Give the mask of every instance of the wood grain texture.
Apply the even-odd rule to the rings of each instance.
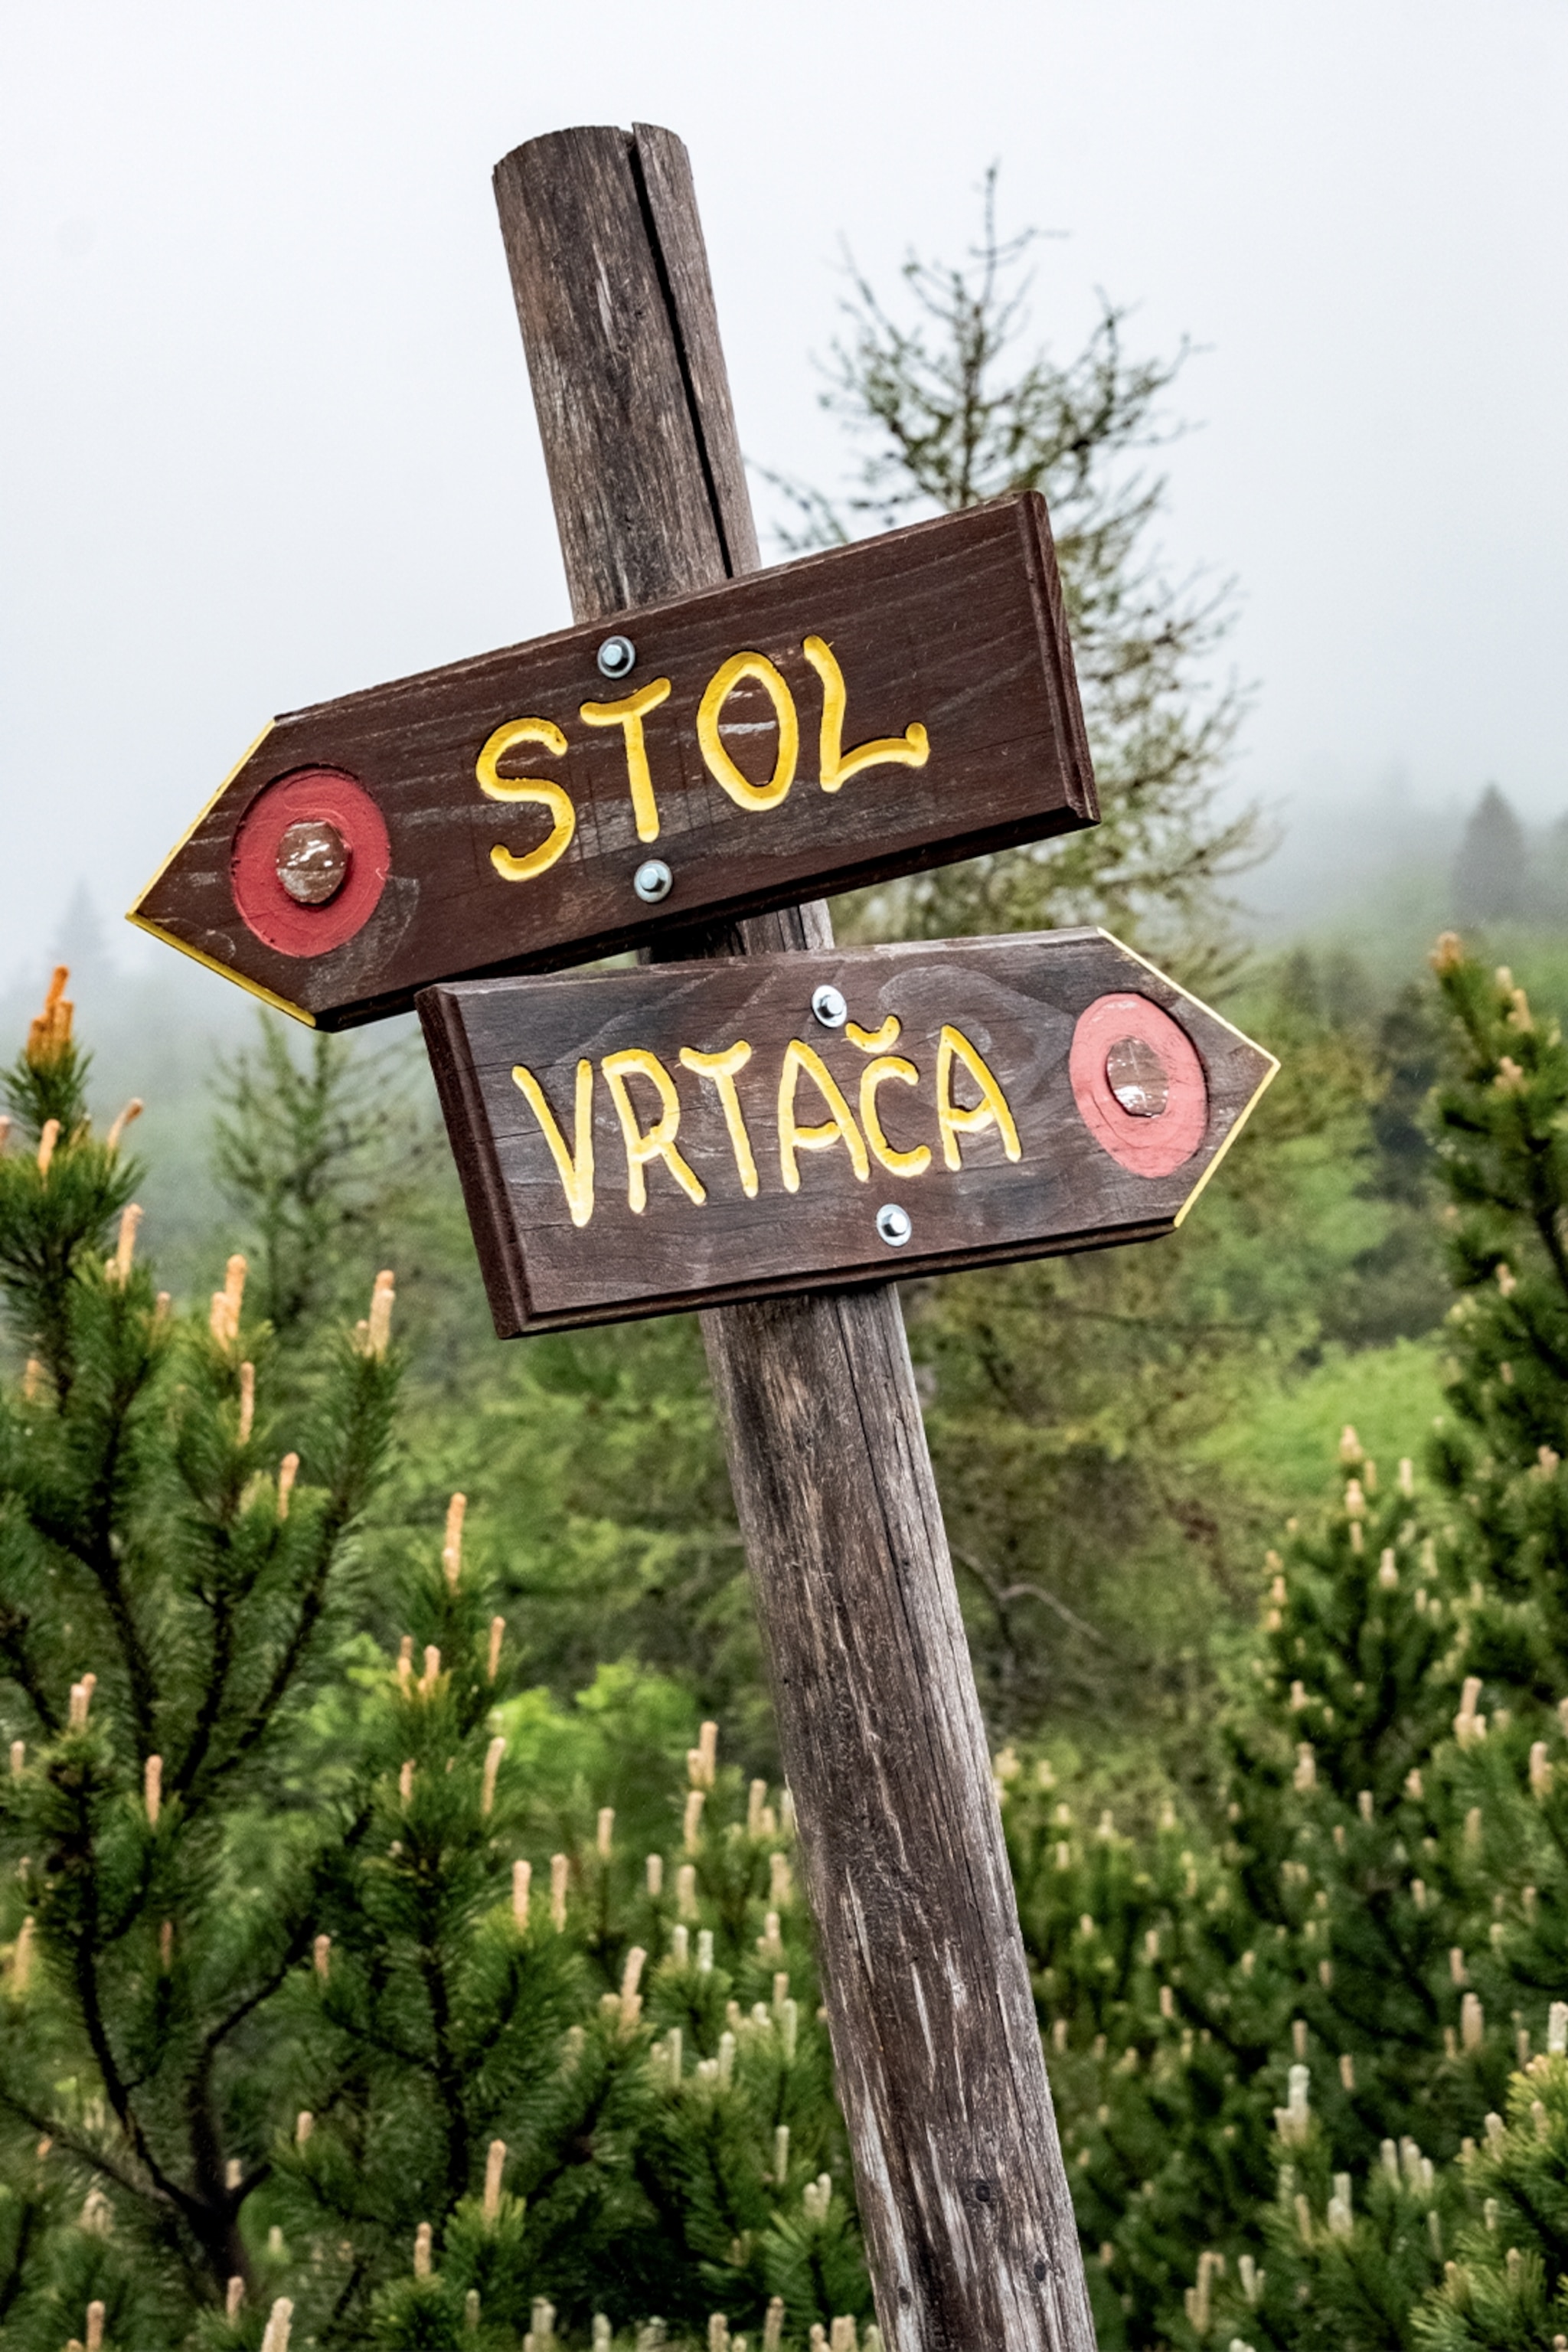
[[[552,969],[788,900],[805,887],[842,888],[1090,822],[1095,805],[1043,501],[1031,493],[614,617],[636,645],[635,667],[612,683],[596,667],[603,620],[279,718],[137,906],[136,919],[335,1028],[397,1009],[432,982],[489,971]],[[377,813],[377,849],[360,844],[352,875],[374,862],[385,880],[345,935],[342,896],[292,913],[286,927],[256,921],[246,859],[274,808],[330,821],[342,791],[359,789]],[[763,655],[784,682],[799,730],[793,782],[776,805],[756,806],[716,778],[697,728],[704,691],[722,663],[743,650]],[[554,749],[530,740],[500,756],[500,778],[539,778],[568,798],[574,831],[547,871],[509,881],[491,852],[527,856],[550,836],[556,818],[541,803],[509,804],[481,791],[476,766],[496,729],[526,717],[560,728]],[[922,765],[884,759],[828,789],[819,782],[824,682],[805,649],[808,639],[830,644],[845,681],[844,748],[925,728],[930,748]],[[748,786],[769,779],[779,746],[779,717],[764,685],[739,682],[720,710],[720,744]],[[668,691],[641,721],[655,834],[634,804],[624,729],[580,716],[658,679]],[[674,889],[656,907],[637,900],[632,876],[654,854],[673,869]]]
[[[828,2012],[882,2334],[896,2352],[1093,2352],[1093,2331],[980,1717],[896,1294],[880,1286],[826,1300],[795,1297],[711,1310],[701,1320],[772,1674],[783,1753],[796,1802],[805,1876],[821,1941]],[[656,493],[669,505],[668,553],[648,524],[648,473],[679,436],[670,413],[694,397],[670,329],[637,347],[647,362],[623,366],[626,330],[601,303],[571,304],[564,289],[643,281],[644,264],[617,245],[633,231],[625,190],[637,188],[631,142],[618,132],[563,133],[509,157],[496,175],[521,321],[539,403],[575,611],[583,619],[710,581],[740,559],[713,507],[715,478],[740,479],[738,451],[704,467],[695,449]],[[711,956],[832,944],[826,913],[814,902],[689,940],[687,951]],[[695,210],[670,202],[658,227],[665,283],[678,291],[707,281]],[[700,427],[711,444],[721,433],[717,336]],[[625,425],[593,388],[601,367],[621,372]],[[586,433],[574,404],[579,391],[605,429]],[[616,486],[637,524],[621,546]]]
[[[1270,1057],[1103,932],[1089,930],[647,967],[574,979],[503,980],[437,987],[418,1000],[498,1328],[503,1337],[775,1294],[921,1275],[1160,1235],[1173,1229],[1274,1069]],[[1174,1165],[1144,1174],[1133,1163],[1182,1116],[1179,1101],[1162,1118],[1129,1118],[1101,1087],[1122,1138],[1103,1140],[1079,1112],[1068,1067],[1085,1020],[1105,1028],[1097,1056],[1139,1027],[1137,1007],[1171,1018],[1197,1051],[1199,1107],[1184,1122]],[[635,1174],[605,1059],[631,1050],[654,1055],[679,1109],[672,1146],[705,1196],[696,1201],[669,1161],[657,1158]],[[847,1104],[851,1139],[783,1157],[778,1086],[792,1039],[815,1054]],[[542,1121],[512,1076],[525,1066],[574,1151],[578,1063],[590,1061],[594,1175],[588,1220],[576,1223]],[[948,1166],[937,1095],[967,1109],[982,1101],[977,1080],[956,1060],[942,1081],[942,1034],[955,1027],[998,1082],[1016,1129],[1016,1159],[999,1122],[951,1136],[960,1166]],[[752,1164],[744,1166],[718,1085],[680,1055],[721,1054],[742,1041],[751,1053],[731,1081]],[[829,1105],[809,1068],[796,1070],[789,1131],[829,1119]],[[655,1076],[638,1072],[621,1080],[643,1133],[662,1109]],[[812,992],[826,983],[844,993],[855,1027],[826,1028],[812,1016]],[[877,1233],[877,1211],[891,1202],[910,1213],[913,1234],[895,1248]],[[893,1150],[927,1164],[889,1167],[878,1150],[878,1129]],[[898,1034],[880,1048],[856,1042],[891,1022]],[[867,1106],[867,1074],[881,1074]]]

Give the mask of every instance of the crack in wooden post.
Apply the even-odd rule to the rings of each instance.
[[[783,1754],[795,1801],[880,2325],[891,2352],[1093,2352],[1093,2328],[975,1688],[896,1291],[881,1286],[825,1297],[787,1297],[708,1311],[700,1318],[770,1667]],[[574,614],[586,622],[711,585],[759,562],[688,156],[672,132],[641,125],[559,131],[521,146],[496,168],[497,195]],[[666,955],[745,954],[832,945],[826,908],[816,902],[669,942]]]

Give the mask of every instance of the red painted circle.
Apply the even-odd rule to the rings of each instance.
[[[1139,994],[1112,994],[1100,997],[1079,1017],[1070,1051],[1069,1073],[1075,1101],[1089,1130],[1109,1154],[1129,1171],[1152,1179],[1170,1174],[1190,1158],[1202,1141],[1207,1124],[1208,1094],[1201,1060],[1184,1031],[1155,1003]],[[1166,1108],[1156,1117],[1131,1115],[1117,1100],[1106,1071],[1107,1056],[1118,1040],[1132,1035],[1141,1039],[1157,1054],[1170,1079]]]
[[[384,821],[374,801],[354,779],[342,771],[313,767],[290,773],[268,784],[247,809],[236,833],[230,861],[231,885],[237,910],[254,934],[276,951],[297,959],[317,956],[343,944],[363,927],[379,902],[390,867],[390,844]],[[303,819],[334,825],[348,849],[348,870],[342,886],[327,903],[316,906],[299,903],[286,891],[276,871],[281,838],[290,825]]]

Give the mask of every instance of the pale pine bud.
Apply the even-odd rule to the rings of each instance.
[[[441,1652],[436,1645],[426,1645],[424,1653],[423,1670],[417,1687],[420,1696],[426,1698],[433,1694],[441,1673]]]
[[[1448,1952],[1451,1980],[1456,1987],[1462,1987],[1468,1983],[1468,1974],[1462,1948],[1453,1946]]]
[[[1315,1756],[1311,1743],[1300,1743],[1297,1748],[1297,1762],[1293,1777],[1293,1785],[1297,1791],[1303,1792],[1312,1790],[1316,1784]]]
[[[856,2325],[852,2315],[836,2316],[832,2322],[829,2339],[829,2352],[858,2352]]]
[[[320,1981],[323,1983],[330,1981],[331,1937],[322,1932],[314,1937],[312,1949],[312,1964],[314,1972]]]
[[[613,2334],[611,2324],[606,2315],[599,2313],[593,2315],[592,2327],[592,2352],[612,2352]]]
[[[432,2273],[432,2230],[429,2222],[421,2222],[417,2227],[416,2234],[413,2264],[414,2274],[416,2279],[427,2279]]]
[[[60,1123],[58,1118],[51,1118],[44,1123],[40,1135],[37,1156],[37,1164],[41,1177],[47,1179],[60,1131]]]
[[[1419,1768],[1413,1768],[1406,1777],[1405,1787],[1405,1794],[1415,1802],[1424,1801],[1424,1782]]]
[[[616,1815],[614,1807],[600,1808],[597,1817],[595,1843],[597,1852],[602,1859],[607,1862],[612,1856],[614,1830]]]
[[[1552,1763],[1549,1759],[1545,1741],[1537,1741],[1531,1747],[1529,1761],[1529,1781],[1531,1793],[1539,1800],[1544,1800],[1552,1791],[1553,1775]]]
[[[86,2314],[86,2333],[84,2352],[101,2352],[105,2327],[106,2307],[102,2300],[94,2300],[88,2305]]]
[[[491,1619],[487,1665],[487,1680],[493,1683],[498,1674],[502,1644],[507,1623],[503,1616],[496,1615]]]
[[[237,1340],[239,1333],[247,1266],[247,1261],[242,1253],[233,1253],[226,1261],[224,1290],[220,1295],[224,1302],[223,1315],[224,1331],[214,1334],[227,1344]]]
[[[13,1996],[19,1999],[27,1992],[30,1978],[35,1935],[35,1921],[29,1914],[23,1919],[14,1949],[11,1972]]]
[[[775,2127],[773,2144],[773,2179],[775,2184],[782,2188],[787,2183],[790,2141],[790,2126],[784,2124]]]
[[[1484,2013],[1479,1997],[1472,1991],[1468,1991],[1462,1996],[1461,2011],[1461,2040],[1465,2051],[1473,2051],[1482,2047],[1485,2036]]]
[[[1527,2068],[1530,2063],[1531,2052],[1531,2038],[1528,2029],[1521,2027],[1516,2031],[1516,2064],[1521,2071]]]
[[[1303,2145],[1308,2139],[1310,2123],[1310,2074],[1306,2064],[1291,2065],[1289,2072],[1287,2106],[1275,2110],[1276,2127],[1281,2141],[1287,2146]]]
[[[467,1505],[466,1494],[454,1493],[449,1501],[446,1522],[442,1558],[443,1571],[448,1588],[455,1591],[459,1582],[462,1561],[462,1535]]]
[[[161,1803],[163,1759],[160,1756],[153,1755],[147,1758],[144,1767],[144,1807],[149,1828],[155,1828],[159,1818]]]
[[[640,2015],[642,2003],[639,1986],[647,1954],[642,1947],[633,1947],[627,1955],[624,1968],[620,1991],[620,2020],[623,2031],[630,2032],[636,2026]]]
[[[279,2298],[273,2303],[259,2352],[289,2352],[293,2302],[288,2298]]]
[[[1339,1448],[1340,1461],[1349,1468],[1361,1462],[1363,1451],[1357,1433],[1352,1424],[1346,1423],[1342,1430]]]
[[[697,1969],[700,1973],[708,1973],[712,1971],[714,1941],[712,1930],[700,1928],[697,1942]]]
[[[402,1807],[406,1811],[412,1800],[415,1773],[415,1759],[406,1759],[401,1768],[399,1777],[399,1795]]]
[[[390,1269],[378,1272],[374,1286],[364,1343],[366,1354],[378,1359],[384,1357],[390,1343],[391,1328],[395,1292],[395,1276]]]
[[[1366,1822],[1371,1823],[1374,1817],[1374,1805],[1373,1792],[1364,1789],[1358,1794],[1358,1808],[1361,1819]]]
[[[37,1400],[43,1379],[43,1365],[36,1356],[28,1356],[25,1366],[22,1385],[24,1402],[30,1403]]]
[[[689,1933],[686,1925],[677,1925],[671,1929],[670,1954],[672,1962],[677,1968],[684,1969],[689,1963]]]
[[[706,1791],[700,1786],[694,1786],[688,1794],[685,1804],[683,1826],[683,1841],[686,1852],[690,1853],[697,1851],[700,1843],[701,1823]],[[689,1754],[694,1758],[700,1751],[692,1750]]]
[[[1309,2040],[1309,2029],[1305,2019],[1297,2018],[1292,2021],[1292,2044],[1294,2055],[1298,2062],[1304,2062],[1308,2056]]]
[[[483,1772],[480,1802],[481,1817],[488,1818],[493,1809],[499,1769],[506,1752],[507,1743],[504,1736],[497,1735],[489,1743]]]
[[[1476,1806],[1467,1811],[1464,1823],[1464,1841],[1467,1850],[1472,1853],[1479,1853],[1482,1845],[1483,1829],[1481,1807]]]
[[[10,1745],[10,1769],[13,1778],[20,1778],[24,1773],[26,1759],[26,1741],[19,1738],[12,1741]]]
[[[227,2282],[225,2308],[226,2319],[232,2326],[237,2319],[244,2303],[245,2284],[243,2277],[238,2275],[231,2275]]]
[[[484,2224],[487,2229],[493,2228],[499,2219],[502,2178],[507,2157],[507,2144],[499,2137],[491,2141],[488,2149],[482,2211]]]
[[[698,1748],[688,1751],[688,1764],[690,1784],[694,1790],[710,1790],[715,1785],[718,1729],[717,1722],[705,1722],[700,1726]]]
[[[282,1458],[279,1468],[277,1513],[279,1521],[285,1521],[289,1515],[290,1496],[300,1469],[300,1455],[291,1451]]]
[[[782,2297],[775,2295],[770,2299],[764,2322],[762,2342],[763,2352],[782,2352],[785,2307]]]
[[[1413,1498],[1415,1491],[1415,1480],[1413,1460],[1405,1456],[1399,1463],[1397,1484],[1400,1494],[1407,1499]]]
[[[678,1868],[676,1879],[676,1894],[678,1915],[683,1920],[695,1921],[699,1915],[695,1865],[686,1863]]]
[[[557,1853],[551,1858],[551,1917],[553,1927],[559,1931],[565,1928],[570,1863],[565,1853]]]
[[[253,1362],[246,1361],[239,1367],[239,1401],[237,1432],[237,1444],[243,1447],[248,1444],[253,1427],[255,1405],[255,1370]]]
[[[171,1919],[165,1918],[161,1925],[159,1941],[160,1966],[163,1973],[166,1975],[172,1973],[174,1952],[174,1925]]]
[[[172,1305],[172,1296],[167,1290],[157,1292],[154,1306],[153,1320],[155,1324],[162,1324],[168,1318]]]
[[[769,1902],[779,1910],[788,1907],[793,1900],[793,1873],[788,1856],[781,1852],[774,1852],[770,1858]]]
[[[528,1860],[514,1861],[512,1871],[511,1894],[512,1917],[519,1931],[526,1930],[529,1921],[531,1895],[531,1864]]]
[[[225,2171],[225,2187],[232,2191],[240,2188],[243,2178],[243,2167],[238,2158],[230,2158],[226,2161]]]
[[[106,1149],[111,1155],[117,1152],[127,1129],[141,1116],[144,1107],[142,1098],[132,1097],[127,1102],[111,1124],[106,1138]]]
[[[1476,1706],[1482,1685],[1480,1676],[1466,1677],[1462,1689],[1460,1708],[1453,1722],[1454,1735],[1463,1748],[1485,1737],[1486,1718],[1477,1713]]]
[[[646,1859],[646,1878],[647,1891],[650,1899],[657,1900],[662,1895],[664,1864],[662,1856],[657,1853],[650,1853]]]
[[[395,1670],[400,1687],[406,1695],[412,1677],[413,1635],[402,1636]]]
[[[73,1730],[85,1730],[88,1726],[91,1697],[96,1685],[96,1675],[89,1672],[70,1688],[68,1727]]]
[[[143,1213],[140,1205],[132,1202],[122,1211],[118,1231],[116,1252],[112,1263],[111,1278],[117,1286],[123,1286],[131,1272],[138,1230],[142,1220]]]
[[[1159,1991],[1159,2012],[1162,2019],[1167,2021],[1173,2021],[1175,2015],[1174,1995],[1173,1987],[1167,1983],[1161,1986]]]
[[[295,2137],[297,2147],[302,2147],[308,2143],[313,2130],[314,2120],[313,2114],[308,2110],[301,2109],[298,2114]]]
[[[1399,1580],[1394,1550],[1390,1547],[1384,1549],[1381,1556],[1378,1575],[1379,1588],[1384,1591],[1392,1591],[1397,1588]]]
[[[1555,2001],[1550,2005],[1548,2025],[1548,2051],[1550,2054],[1558,2055],[1568,2054],[1568,2002]]]
[[[672,2089],[679,2089],[682,2078],[683,2058],[683,2035],[680,2026],[673,2026],[668,2032],[664,2045],[669,2084]]]
[[[761,1838],[763,1833],[763,1818],[766,1803],[767,1783],[763,1780],[754,1780],[750,1783],[748,1798],[747,1835],[754,1839]]]
[[[1353,2094],[1356,2088],[1354,2057],[1352,2053],[1347,2052],[1340,2053],[1339,2071],[1342,2088],[1348,2093]]]
[[[464,2325],[466,2332],[472,2334],[478,2332],[481,2309],[481,2300],[478,2288],[469,2288],[465,2292],[464,2311]]]
[[[763,1934],[757,1939],[756,1948],[759,1954],[764,1960],[773,1960],[783,1957],[783,1951],[780,1917],[778,1912],[770,1910],[765,1914]]]
[[[731,2352],[731,2341],[725,2314],[716,2313],[710,2315],[708,2325],[707,2338],[707,2352]]]

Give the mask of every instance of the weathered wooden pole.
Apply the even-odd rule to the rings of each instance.
[[[896,1291],[881,1286],[821,1299],[795,1297],[707,1312],[703,1336],[728,1439],[731,1475],[765,1639],[784,1763],[796,1804],[806,1885],[821,1944],[830,2027],[884,2338],[899,2352],[1091,2352],[1094,2336],[979,1709]],[[667,130],[570,130],[529,142],[497,166],[496,191],[575,616],[587,621],[720,583],[759,562],[688,157]],[[832,944],[826,908],[816,902],[680,943],[682,954],[746,953]]]

